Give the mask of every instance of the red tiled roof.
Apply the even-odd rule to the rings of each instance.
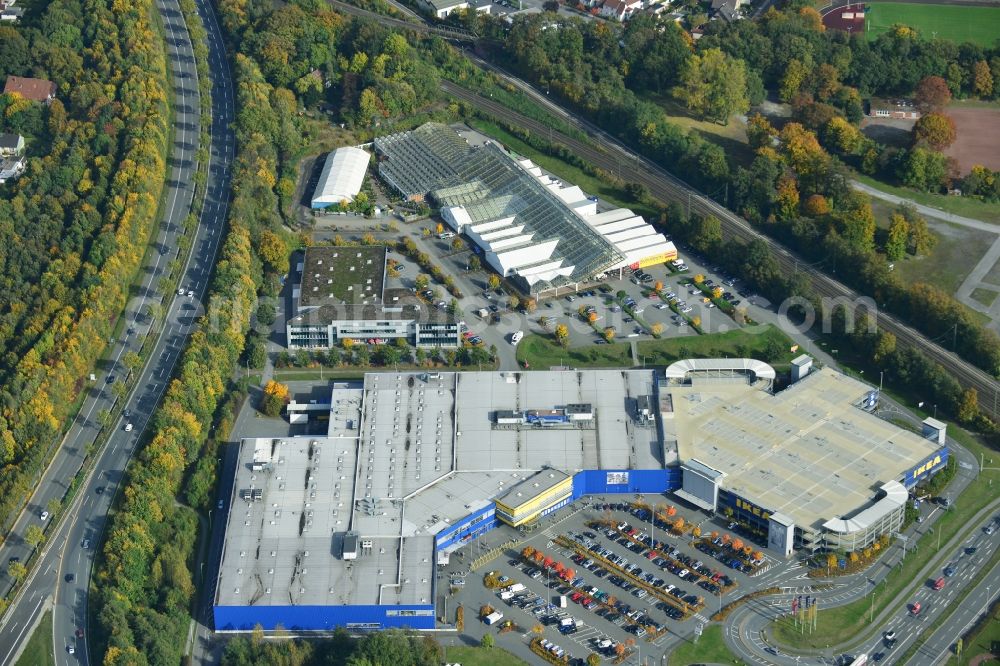
[[[17,93],[27,99],[35,101],[46,101],[55,97],[56,87],[54,83],[48,80],[31,78],[25,78],[14,76],[8,76],[4,90],[4,93]]]

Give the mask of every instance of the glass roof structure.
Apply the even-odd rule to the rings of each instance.
[[[528,275],[535,268],[544,267],[552,279],[534,280],[530,283],[534,291],[547,284],[579,281],[604,271],[625,259],[625,254],[588,224],[554,193],[493,142],[477,147],[470,146],[455,130],[445,125],[428,123],[410,132],[376,139],[375,147],[380,157],[379,171],[386,181],[407,197],[430,195],[442,208],[463,207],[472,225],[507,219],[518,232],[509,234],[502,244],[503,255],[519,261],[512,274]],[[544,256],[537,249],[550,247],[555,249]]]

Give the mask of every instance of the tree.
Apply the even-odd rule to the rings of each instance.
[[[422,291],[426,290],[429,284],[430,279],[428,275],[422,273],[417,275],[414,281],[414,286],[417,291]]]
[[[973,93],[982,98],[987,98],[993,95],[994,81],[989,64],[984,60],[979,60],[973,66]]]
[[[630,182],[625,185],[625,193],[632,201],[641,202],[648,196],[648,192],[645,186],[640,183]]]
[[[564,347],[568,345],[569,336],[568,327],[564,324],[558,324],[555,328],[555,337],[558,343]]]
[[[957,129],[954,121],[951,117],[941,113],[933,112],[922,115],[916,122],[913,129],[913,136],[915,145],[926,145],[936,150],[943,150],[953,143],[957,134]]]
[[[436,234],[440,234],[444,232],[444,227],[442,223],[437,223],[435,229]]]
[[[700,538],[700,537],[702,533],[700,527],[695,526],[692,531],[692,535],[695,539]]]
[[[265,366],[267,359],[266,343],[260,336],[254,335],[247,340],[246,359],[249,366],[255,369],[260,369]]]
[[[488,278],[487,282],[490,289],[495,290],[500,287],[501,281],[500,276],[494,273],[491,273]]]
[[[854,249],[864,252],[871,252],[874,248],[874,238],[877,225],[870,204],[866,201],[861,202],[842,216],[844,238]]]
[[[482,637],[481,642],[481,647],[489,649],[494,647],[495,644],[495,640],[492,634],[487,633]]]
[[[817,218],[826,215],[831,211],[826,197],[820,194],[813,194],[808,197],[803,205],[803,209],[806,215],[813,218]]]
[[[480,270],[482,266],[481,261],[477,255],[473,255],[469,260],[468,265],[470,271],[476,272]]]
[[[27,529],[24,536],[24,540],[32,549],[36,548],[44,542],[45,538],[44,531],[37,525],[30,525]]]
[[[958,420],[969,425],[976,420],[979,414],[978,399],[978,392],[973,386],[963,392],[958,412]]]
[[[16,581],[21,581],[27,576],[27,569],[25,565],[19,561],[11,560],[8,565],[8,575]]]
[[[261,402],[261,411],[270,417],[278,416],[289,398],[289,391],[287,386],[271,379],[264,387],[263,396]]]
[[[695,235],[690,241],[692,246],[697,250],[704,253],[711,253],[722,241],[721,221],[713,215],[710,215],[700,219],[697,223]]]
[[[798,59],[794,58],[787,63],[779,85],[779,96],[781,101],[789,104],[798,93],[806,77],[809,73],[809,68]]]
[[[586,314],[588,322],[592,324],[599,320],[599,315],[595,312],[591,312]]]
[[[269,327],[273,325],[276,319],[276,309],[273,303],[265,301],[259,304],[256,313],[257,322],[266,327]]]
[[[130,373],[134,371],[142,365],[142,359],[135,351],[129,351],[123,356],[122,360],[123,364]]]
[[[914,219],[908,219],[909,225],[909,236],[908,247],[910,252],[917,256],[927,256],[933,249],[937,242],[937,238],[931,233],[925,220],[919,216]]]
[[[508,302],[508,308],[513,311],[518,309],[521,304],[520,298],[514,294],[510,294],[507,300]]]
[[[544,329],[547,329],[550,322],[550,317],[542,315],[538,320],[539,325]]]
[[[656,292],[660,292],[663,290],[664,286],[663,282],[658,280],[654,284],[653,290]]]
[[[756,150],[763,147],[771,146],[773,138],[777,135],[777,132],[768,120],[762,114],[756,113],[748,118],[746,131],[749,145],[752,149]]]
[[[914,96],[916,104],[922,113],[926,113],[941,110],[950,103],[952,95],[947,83],[941,76],[928,76],[923,78],[917,86]]]
[[[778,217],[783,220],[788,221],[792,220],[797,216],[800,197],[794,177],[784,177],[779,180],[777,188],[777,197],[776,204]]]
[[[906,253],[909,234],[909,224],[903,216],[895,212],[891,218],[887,240],[885,246],[885,253],[889,260],[896,261],[903,259]]]
[[[601,656],[593,652],[587,655],[587,666],[600,666],[602,662]]]
[[[111,412],[107,409],[103,409],[98,412],[97,419],[101,426],[105,428],[111,425],[113,421],[113,416]]]
[[[535,312],[537,308],[537,303],[536,299],[532,298],[528,298],[523,300],[521,305],[526,313],[530,314]]]
[[[615,338],[616,332],[614,328],[609,326],[604,329],[603,333],[604,339],[610,342]]]
[[[683,67],[681,75],[681,83],[677,91],[678,97],[684,101],[690,111],[698,115],[727,124],[730,116],[735,113],[745,113],[749,108],[749,101],[747,96],[746,69],[745,63],[726,54],[717,48],[710,48],[701,53],[690,56]]]
[[[47,502],[46,507],[49,513],[53,516],[59,512],[62,506],[62,503],[60,499],[56,497],[54,497]]]
[[[462,251],[465,247],[465,243],[463,239],[456,237],[451,244],[451,249],[456,252]]]
[[[881,363],[895,353],[896,347],[896,336],[892,333],[888,331],[880,331],[876,340],[872,354],[873,360],[877,363]]]
[[[660,336],[665,328],[661,322],[656,322],[651,325],[651,331],[654,336]]]

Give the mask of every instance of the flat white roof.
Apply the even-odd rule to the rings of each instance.
[[[887,503],[866,509],[879,490],[887,490],[887,502],[897,501],[898,483],[907,471],[941,449],[939,445],[863,410],[860,406],[871,387],[829,368],[820,368],[775,395],[761,387],[767,384],[738,381],[664,382],[659,392],[670,397],[673,412],[661,414],[665,437],[677,440],[680,460],[698,459],[727,474],[720,487],[769,511],[785,514],[798,526],[817,530],[829,521],[865,509],[853,517],[855,528],[891,507]],[[667,372],[683,376],[681,368],[670,367]],[[724,361],[707,365],[727,365]]]

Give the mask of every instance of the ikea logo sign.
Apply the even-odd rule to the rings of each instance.
[[[906,476],[904,485],[911,486],[925,476],[938,469],[947,462],[948,456],[947,448],[929,458],[911,470]]]

